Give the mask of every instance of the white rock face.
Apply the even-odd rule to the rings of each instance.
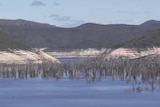
[[[135,49],[133,48],[119,48],[114,50],[110,50],[107,52],[106,53],[105,58],[108,59],[113,58],[126,57],[131,59],[138,58],[151,55],[160,55],[160,47],[152,47],[154,48],[149,48],[145,50],[143,50],[139,52]]]
[[[35,50],[33,51],[17,50],[11,50],[9,51],[0,51],[0,63],[4,63],[11,64],[13,63],[18,64],[25,64],[30,62],[33,63],[41,63],[45,60],[50,61],[54,63],[59,63],[61,62],[57,59],[47,54],[40,50],[38,51]]]

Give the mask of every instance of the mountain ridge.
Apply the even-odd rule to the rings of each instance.
[[[160,26],[160,21],[154,20],[149,20],[145,22],[139,25],[143,26]]]
[[[13,26],[27,26],[31,27],[32,26],[41,27],[45,28],[43,27],[52,27],[50,28],[54,27],[52,28],[56,27],[56,26],[48,24],[49,23],[41,23],[27,20],[21,19],[10,20],[8,19],[0,19],[0,24],[2,25],[6,25],[10,26],[8,25]]]
[[[17,38],[21,39],[29,43],[35,47],[38,48],[48,48],[48,51],[57,50],[69,50],[78,49],[97,48],[95,49],[104,48],[111,48],[117,45],[130,40],[133,39],[138,38],[149,33],[151,33],[159,29],[160,27],[160,26],[148,25],[149,26],[139,25],[134,25],[118,24],[104,25],[91,23],[87,23],[77,27],[73,28],[64,28],[56,27],[51,25],[47,25],[47,27],[40,23],[39,22],[40,25],[38,26],[34,25],[30,27],[31,26],[18,25],[20,26],[13,26],[5,24],[2,24],[0,20],[0,28],[1,28],[10,35]],[[40,26],[44,26],[42,27],[38,27]],[[158,25],[160,25],[159,22]],[[15,20],[10,20],[13,21]]]

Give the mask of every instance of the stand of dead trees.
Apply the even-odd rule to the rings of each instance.
[[[9,65],[5,64],[0,64],[0,78],[21,78],[25,79],[30,78],[36,78],[40,77],[45,79],[49,78],[53,78],[58,79],[66,77],[70,79],[86,79],[88,83],[89,82],[104,79],[102,78],[112,77],[112,79],[118,78],[122,80],[126,80],[126,82],[132,84],[133,90],[134,91],[150,90],[154,90],[160,88],[160,60],[159,56],[154,56],[156,57],[147,57],[136,59],[131,59],[123,58],[104,60],[105,59],[95,58],[78,62],[78,61],[71,63],[67,63],[55,64],[48,61],[45,61],[41,64],[34,64],[30,62],[30,63],[23,65],[19,65],[13,64]]]

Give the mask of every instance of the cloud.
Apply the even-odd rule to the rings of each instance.
[[[72,19],[70,17],[66,16],[61,16],[57,14],[53,14],[48,17],[52,18],[57,21],[70,21]]]
[[[147,10],[143,12],[146,14],[152,14],[152,12]]]
[[[54,19],[54,20],[59,22],[63,24],[59,25],[62,27],[75,27],[80,25],[86,22],[82,20],[74,20],[67,16],[62,16],[57,14],[53,14],[48,17]]]
[[[54,6],[58,6],[61,5],[57,2],[54,2],[53,4]]]
[[[46,6],[44,5],[46,4],[41,1],[34,1],[30,4],[33,6]]]
[[[129,11],[125,10],[123,11],[119,10],[118,12],[117,10],[117,13],[124,14],[135,14],[133,15],[140,14],[151,14],[151,12],[147,10],[145,11]]]

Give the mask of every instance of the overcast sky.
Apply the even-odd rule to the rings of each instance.
[[[0,19],[22,19],[39,22],[43,23],[47,23],[58,26],[67,27],[72,27],[77,26],[84,23],[89,22],[103,24],[139,24],[151,19],[158,20],[160,20],[160,0],[0,0]]]

